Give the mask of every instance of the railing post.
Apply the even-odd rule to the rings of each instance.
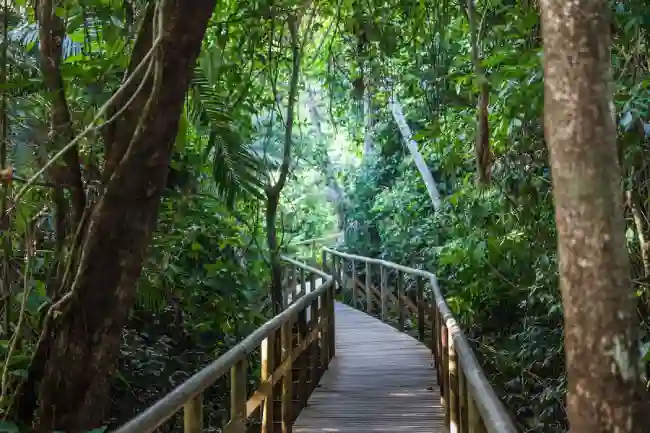
[[[434,306],[434,323],[433,340],[432,342],[435,349],[435,362],[439,383],[443,380],[442,374],[443,376],[442,365],[443,361],[442,330],[442,321],[440,312],[436,303]]]
[[[310,392],[314,390],[318,382],[320,365],[319,342],[317,337],[311,344],[310,353],[310,383],[311,387]],[[320,326],[319,319],[318,296],[312,302],[310,308],[310,332]],[[311,289],[314,292],[316,285],[316,276],[312,272],[310,281]]]
[[[458,362],[457,365],[458,378],[459,386],[458,385],[459,391],[458,405],[459,413],[459,431],[462,433],[466,433],[468,429],[467,407],[468,395],[466,378],[460,362]]]
[[[321,322],[325,322],[327,323],[322,323],[320,344],[321,344],[320,362],[323,372],[328,369],[329,361],[330,357],[329,352],[330,351],[329,344],[329,311],[328,301],[329,297],[329,288],[319,296],[320,300],[320,304],[319,315]]]
[[[277,333],[274,331],[262,342],[261,349],[261,381],[272,380],[271,375],[275,368],[275,345]],[[261,433],[274,433],[274,393],[275,387],[271,385],[269,392],[264,401],[262,409],[262,420]]]
[[[244,360],[237,361],[233,367],[231,367],[231,387],[230,396],[231,404],[230,411],[232,430],[233,433],[246,433],[246,409],[247,391],[246,387],[247,383],[247,359],[242,359]]]
[[[293,416],[292,409],[293,380],[292,369],[293,365],[290,365],[284,375],[282,381],[281,408],[281,433],[292,433]],[[292,332],[293,324],[291,320],[288,320],[281,328],[281,344],[282,362],[291,357],[292,349]]]
[[[398,329],[403,332],[404,328],[404,324],[405,320],[404,309],[405,309],[404,302],[404,276],[402,272],[398,270],[397,275],[396,287],[397,297]]]
[[[386,321],[386,303],[387,281],[387,272],[384,266],[380,265],[380,302],[381,314],[380,316],[382,321]]]
[[[324,249],[322,252],[322,269],[325,273],[331,273],[329,272],[328,272],[327,259],[327,253]]]
[[[449,383],[449,358],[448,335],[447,327],[441,314],[440,316],[440,332],[439,337],[441,341],[441,364],[439,370],[443,384],[442,385],[441,394],[442,404],[445,410],[445,425],[450,426]]]
[[[418,336],[420,341],[424,343],[425,341],[425,318],[424,305],[425,301],[424,299],[423,282],[422,277],[416,276],[416,287],[417,292],[416,297],[418,329]],[[434,351],[434,358],[435,356],[435,351],[432,346],[432,351]]]
[[[184,433],[202,433],[203,429],[203,396],[201,394],[189,400],[184,406]]]
[[[334,293],[336,293],[336,285],[339,289],[343,289],[343,279],[341,276],[341,270],[343,263],[343,259],[337,255],[332,258],[332,264],[333,268],[332,268],[334,276]]]
[[[299,368],[298,386],[297,395],[301,409],[306,406],[309,395],[308,382],[308,373],[309,352],[306,350],[300,355]],[[306,307],[298,313],[298,327],[299,343],[301,345],[308,335],[308,327],[306,315],[307,311]],[[303,281],[303,285],[306,291],[306,285]]]
[[[357,308],[357,281],[356,283],[357,278],[356,265],[354,260],[351,260],[351,273],[352,285],[351,289],[352,295],[352,304],[353,308]]]
[[[452,330],[448,327],[448,339],[447,337],[449,357],[448,355],[449,387],[448,401],[449,405],[449,419],[450,433],[458,433],[459,423],[458,398],[458,387],[457,354],[455,348],[455,344],[452,335]]]
[[[301,297],[306,295],[306,287],[305,270],[301,266],[299,274],[300,282],[300,292],[296,299],[298,299]]]
[[[487,431],[476,406],[476,404],[472,396],[468,393],[468,433],[484,433]]]
[[[330,285],[330,295],[328,300],[328,304],[329,310],[328,309],[329,329],[328,333],[329,341],[329,355],[328,362],[335,356],[336,349],[335,344],[335,297],[336,295],[335,284]]]
[[[365,275],[366,297],[366,312],[371,315],[373,310],[372,298],[371,287],[372,281],[372,277],[371,273],[372,267],[370,263],[366,261],[365,271]]]
[[[296,268],[293,264],[290,268],[290,285],[291,301],[287,303],[287,307],[296,301],[297,287]]]

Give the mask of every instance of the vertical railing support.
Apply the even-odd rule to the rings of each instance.
[[[300,406],[301,410],[306,405],[309,396],[308,379],[309,370],[308,372],[309,352],[305,351],[300,356],[297,397],[300,402]],[[303,309],[298,314],[298,328],[299,344],[301,344],[306,338],[308,334],[308,327],[306,314],[308,309]],[[306,284],[303,283],[305,288]]]
[[[335,343],[335,310],[336,288],[335,280],[331,285],[329,290],[328,309],[329,331],[328,329],[329,347],[329,356],[328,361],[332,359],[335,355],[336,350]]]
[[[449,402],[449,357],[448,336],[449,336],[446,325],[441,315],[439,315],[440,320],[439,335],[441,342],[441,364],[439,368],[440,374],[442,381],[441,394],[442,404],[445,410],[445,425],[450,425],[450,416],[449,411],[450,407]]]
[[[458,395],[459,423],[459,431],[462,433],[466,433],[468,430],[467,407],[468,398],[468,394],[466,378],[460,362],[457,362],[457,366],[459,389]]]
[[[385,321],[387,317],[386,295],[387,289],[387,271],[385,267],[380,265],[380,305],[381,311],[380,316],[382,321]]]
[[[404,330],[405,318],[404,287],[404,276],[402,272],[398,270],[397,275],[396,288],[397,304],[398,324],[398,328],[401,332]]]
[[[459,433],[459,421],[458,398],[459,385],[458,381],[457,360],[457,355],[453,338],[452,337],[452,330],[448,328],[448,336],[447,340],[448,346],[448,370],[449,394],[448,392],[449,419],[450,433]]]
[[[372,273],[371,275],[372,267],[369,262],[366,262],[365,272],[366,300],[366,311],[368,314],[372,314],[373,308],[371,288],[372,282]]]
[[[417,289],[416,297],[417,313],[418,333],[418,337],[421,342],[425,343],[425,312],[424,308],[425,302],[424,298],[423,281],[418,275],[416,278],[416,291]],[[430,348],[434,351],[433,347]],[[435,357],[435,351],[434,354]]]
[[[296,266],[292,265],[290,267],[290,275],[289,284],[290,291],[289,289],[288,293],[291,293],[291,300],[290,303],[287,296],[287,307],[296,301],[297,289]]]
[[[320,362],[319,343],[318,338],[311,343],[310,356],[310,393],[314,390],[319,379],[319,374],[321,370]],[[319,317],[318,298],[315,298],[312,302],[310,308],[310,332],[320,326]],[[316,276],[312,272],[310,280],[311,291],[315,290],[316,280]]]
[[[479,412],[475,402],[472,395],[468,395],[468,433],[485,433],[486,429]]]
[[[271,375],[275,368],[275,345],[277,333],[274,331],[262,342],[261,349],[261,381],[268,381],[272,379]],[[270,390],[264,401],[262,409],[262,420],[261,433],[274,433],[273,423],[274,425],[274,391],[275,387],[271,386]]]
[[[293,415],[292,405],[293,383],[292,366],[290,366],[284,374],[282,381],[281,408],[281,433],[292,433]],[[291,357],[292,349],[292,332],[293,324],[291,319],[281,326],[281,344],[282,362]]]
[[[187,402],[184,406],[184,433],[203,433],[203,397],[201,393]]]
[[[357,300],[358,302],[357,295],[358,297],[357,290],[357,279],[356,264],[354,260],[350,260],[351,268],[351,273],[352,285],[351,289],[352,297],[352,304],[353,308],[357,308]]]
[[[306,290],[306,285],[305,270],[301,266],[299,274],[300,282],[300,291],[297,297],[296,296],[296,300],[303,296],[307,295]]]
[[[323,324],[320,334],[321,335],[320,340],[320,364],[323,371],[327,370],[330,358],[329,347],[329,322]],[[319,296],[320,300],[320,304],[319,315],[321,322],[330,320],[329,315],[329,287],[324,293]]]
[[[235,363],[235,364],[231,369],[231,378],[230,376],[231,386],[230,396],[231,404],[230,411],[232,430],[233,433],[246,433],[246,409],[247,391],[246,387],[247,383],[247,360],[243,359]]]

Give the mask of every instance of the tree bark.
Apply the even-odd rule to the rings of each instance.
[[[375,151],[374,135],[375,123],[374,114],[375,108],[373,102],[372,91],[369,78],[368,78],[365,88],[363,100],[364,114],[364,143],[363,147],[362,160],[364,160]]]
[[[291,151],[293,144],[292,136],[295,112],[295,103],[297,95],[301,61],[301,53],[298,38],[298,20],[294,17],[290,17],[288,23],[291,36],[292,50],[292,69],[287,107],[287,114],[283,147],[283,157],[279,172],[278,180],[266,188],[267,203],[266,210],[266,219],[267,241],[270,258],[271,280],[271,297],[274,315],[280,313],[283,307],[284,291],[282,283],[282,275],[280,253],[277,237],[277,229],[276,225],[277,213],[281,192],[285,185],[289,174],[291,159]]]
[[[65,94],[65,88],[60,69],[62,57],[62,46],[65,35],[65,28],[62,19],[56,15],[55,9],[60,6],[61,1],[49,0],[40,0],[38,8],[39,17],[39,32],[40,68],[50,102],[51,125],[50,140],[55,144],[54,149],[59,149],[73,139],[74,135],[70,113]],[[64,164],[54,166],[47,172],[54,184],[70,186],[72,202],[72,218],[69,225],[73,230],[80,221],[85,208],[86,198],[81,173],[78,146],[73,146],[63,156]],[[66,202],[62,187],[57,187],[54,192],[58,215],[57,234],[61,239],[65,237],[65,224]]]
[[[107,147],[125,150],[105,185],[104,192],[90,216],[75,277],[63,299],[52,308],[30,370],[29,380],[23,389],[20,412],[36,433],[57,430],[74,433],[101,426],[109,401],[109,386],[119,350],[121,332],[134,301],[137,283],[152,231],[155,225],[159,202],[166,180],[170,156],[185,96],[208,22],[215,5],[215,0],[195,0],[190,7],[182,0],[165,0],[163,14],[162,41],[156,52],[156,66],[148,92],[143,97],[135,98],[127,116],[120,117],[114,126],[114,141],[107,143]],[[131,62],[138,62],[140,58],[135,51]],[[134,113],[138,113],[137,123],[132,123]],[[151,26],[145,26],[143,32],[151,31]]]
[[[544,42],[545,106],[545,133],[550,153],[557,224],[560,283],[564,307],[566,360],[568,379],[567,412],[572,433],[639,433],[650,428],[644,408],[644,393],[640,383],[641,363],[639,353],[639,324],[635,312],[636,303],[630,277],[630,265],[625,242],[621,179],[617,155],[615,125],[611,116],[609,6],[606,0],[587,1],[543,0],[541,4]]]
[[[417,144],[412,138],[412,134],[403,114],[402,108],[396,98],[391,98],[390,105],[394,119],[398,125],[404,141],[415,162],[416,166],[422,177],[435,210],[438,211],[441,206],[441,201],[439,191],[431,173],[424,159],[420,153]]]

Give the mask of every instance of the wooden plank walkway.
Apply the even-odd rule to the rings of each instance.
[[[293,427],[293,433],[319,433],[330,432],[367,433],[374,432],[397,433],[440,433],[449,431],[444,425],[444,410],[441,406],[432,354],[422,343],[371,316],[338,302],[335,307],[336,341],[336,355]]]

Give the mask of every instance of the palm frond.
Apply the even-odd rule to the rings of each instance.
[[[210,82],[201,67],[196,68],[190,94],[190,102],[188,108],[188,119],[192,122],[199,133],[208,136],[207,145],[204,151],[206,156],[211,156],[212,160],[213,175],[219,195],[232,204],[237,196],[244,195],[251,195],[258,198],[262,196],[262,182],[259,175],[262,167],[261,161],[237,131],[234,125],[234,119],[229,115],[225,106],[221,103],[223,96],[218,93]]]

